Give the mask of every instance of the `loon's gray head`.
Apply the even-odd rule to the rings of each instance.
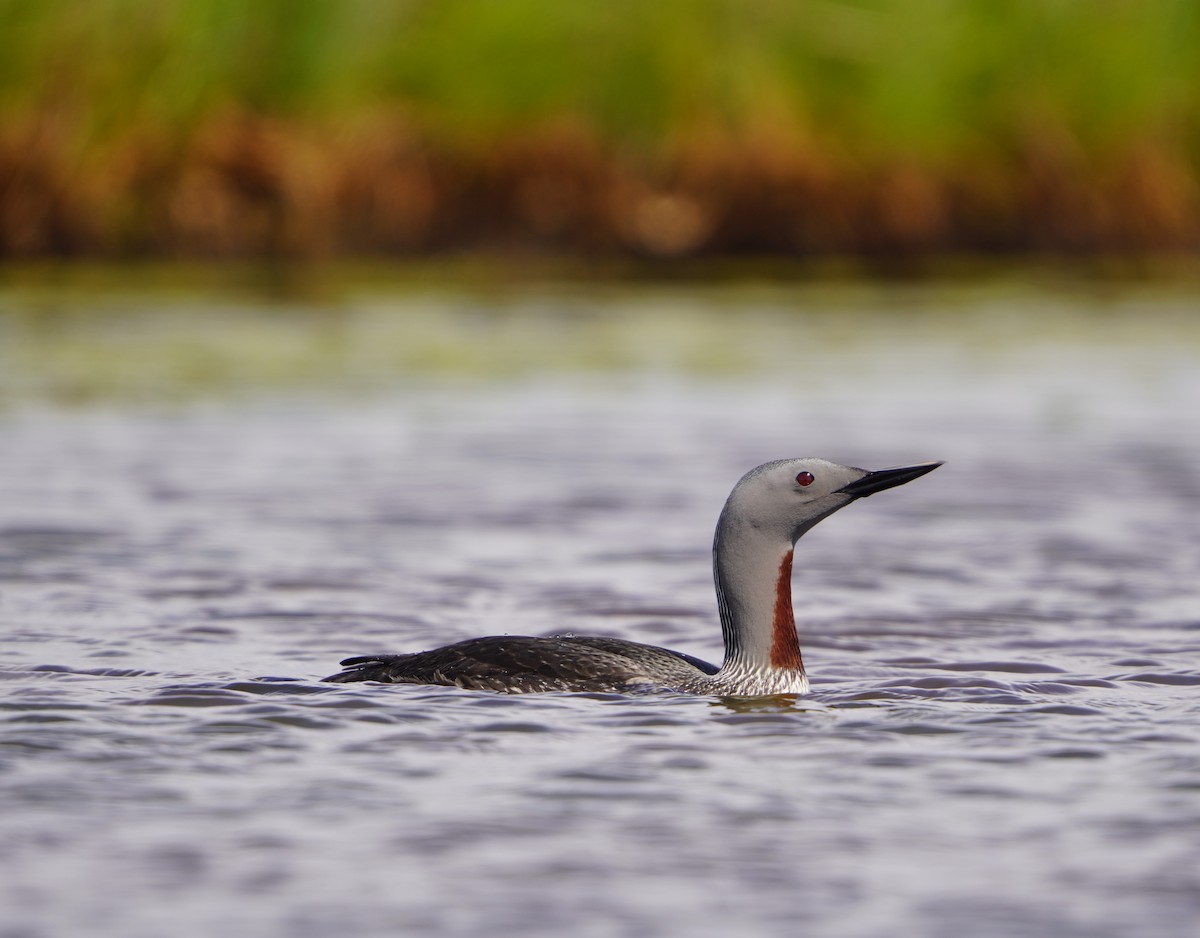
[[[738,483],[729,497],[722,515],[724,521],[785,538],[793,544],[807,530],[824,518],[855,500],[912,481],[943,464],[937,461],[872,471],[841,465],[819,458],[808,457],[779,460],[762,465],[748,472]]]

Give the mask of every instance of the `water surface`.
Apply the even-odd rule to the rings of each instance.
[[[378,296],[349,315],[341,348],[389,364],[391,380],[353,394],[314,386],[150,405],[128,341],[106,337],[123,373],[82,408],[15,402],[0,417],[0,709],[0,936],[208,936],[678,934],[1185,936],[1200,918],[1200,521],[1200,381],[1195,330],[1172,304],[1138,296],[1101,308],[1049,296],[1034,316],[978,301],[919,318],[784,298],[746,303],[731,327],[702,295],[688,303],[599,298],[545,338],[555,300],[500,302],[507,326],[471,331],[483,300],[450,302],[439,317]],[[511,697],[441,688],[319,684],[344,655],[422,648],[485,633],[591,632],[659,643],[715,660],[721,656],[708,559],[712,527],[727,490],[744,470],[768,458],[813,454],[872,468],[940,457],[937,473],[843,511],[805,536],[795,555],[797,617],[815,692],[800,701],[559,694]],[[474,363],[491,360],[471,342],[525,351],[519,367],[453,369],[412,350],[453,347],[456,334]],[[25,363],[58,361],[25,337]]]

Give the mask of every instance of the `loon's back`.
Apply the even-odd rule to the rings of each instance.
[[[624,692],[637,689],[688,689],[720,670],[714,665],[670,649],[613,638],[562,636],[552,637],[492,636],[470,639],[428,651],[407,654],[360,656],[341,661],[346,670],[323,680],[340,683],[366,681],[447,685],[470,689],[516,692],[572,691],[577,692]]]

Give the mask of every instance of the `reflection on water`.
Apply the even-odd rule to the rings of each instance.
[[[833,317],[701,319],[708,345],[757,343],[753,369],[719,373],[660,369],[650,348],[636,369],[449,382],[423,374],[367,397],[291,393],[157,408],[106,403],[75,411],[13,405],[0,419],[0,614],[4,625],[0,749],[0,901],[4,935],[415,934],[835,934],[1185,936],[1200,915],[1200,598],[1197,594],[1200,372],[1192,339],[1165,313],[1106,321],[1089,343],[1053,322],[1023,342],[975,309],[976,325],[867,316],[861,335]],[[707,552],[720,502],[743,469],[772,457],[812,454],[871,467],[945,458],[928,483],[849,508],[808,534],[795,555],[797,614],[815,692],[805,699],[729,700],[593,694],[510,697],[442,688],[317,684],[347,654],[420,648],[483,633],[600,633],[661,643],[710,659],[721,657]],[[630,347],[674,334],[652,316],[612,342]]]

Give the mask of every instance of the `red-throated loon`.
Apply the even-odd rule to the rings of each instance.
[[[563,636],[559,637],[495,636],[470,639],[436,649],[409,654],[360,656],[341,661],[346,670],[323,679],[334,683],[367,681],[446,685],[506,692],[614,692],[658,690],[713,696],[752,696],[807,693],[808,685],[793,616],[791,593],[792,554],[796,541],[815,524],[859,498],[909,482],[939,467],[940,461],[868,472],[815,458],[777,460],[752,469],[736,484],[719,517],[713,545],[714,578],[725,649],[721,667],[673,650],[615,638]]]

